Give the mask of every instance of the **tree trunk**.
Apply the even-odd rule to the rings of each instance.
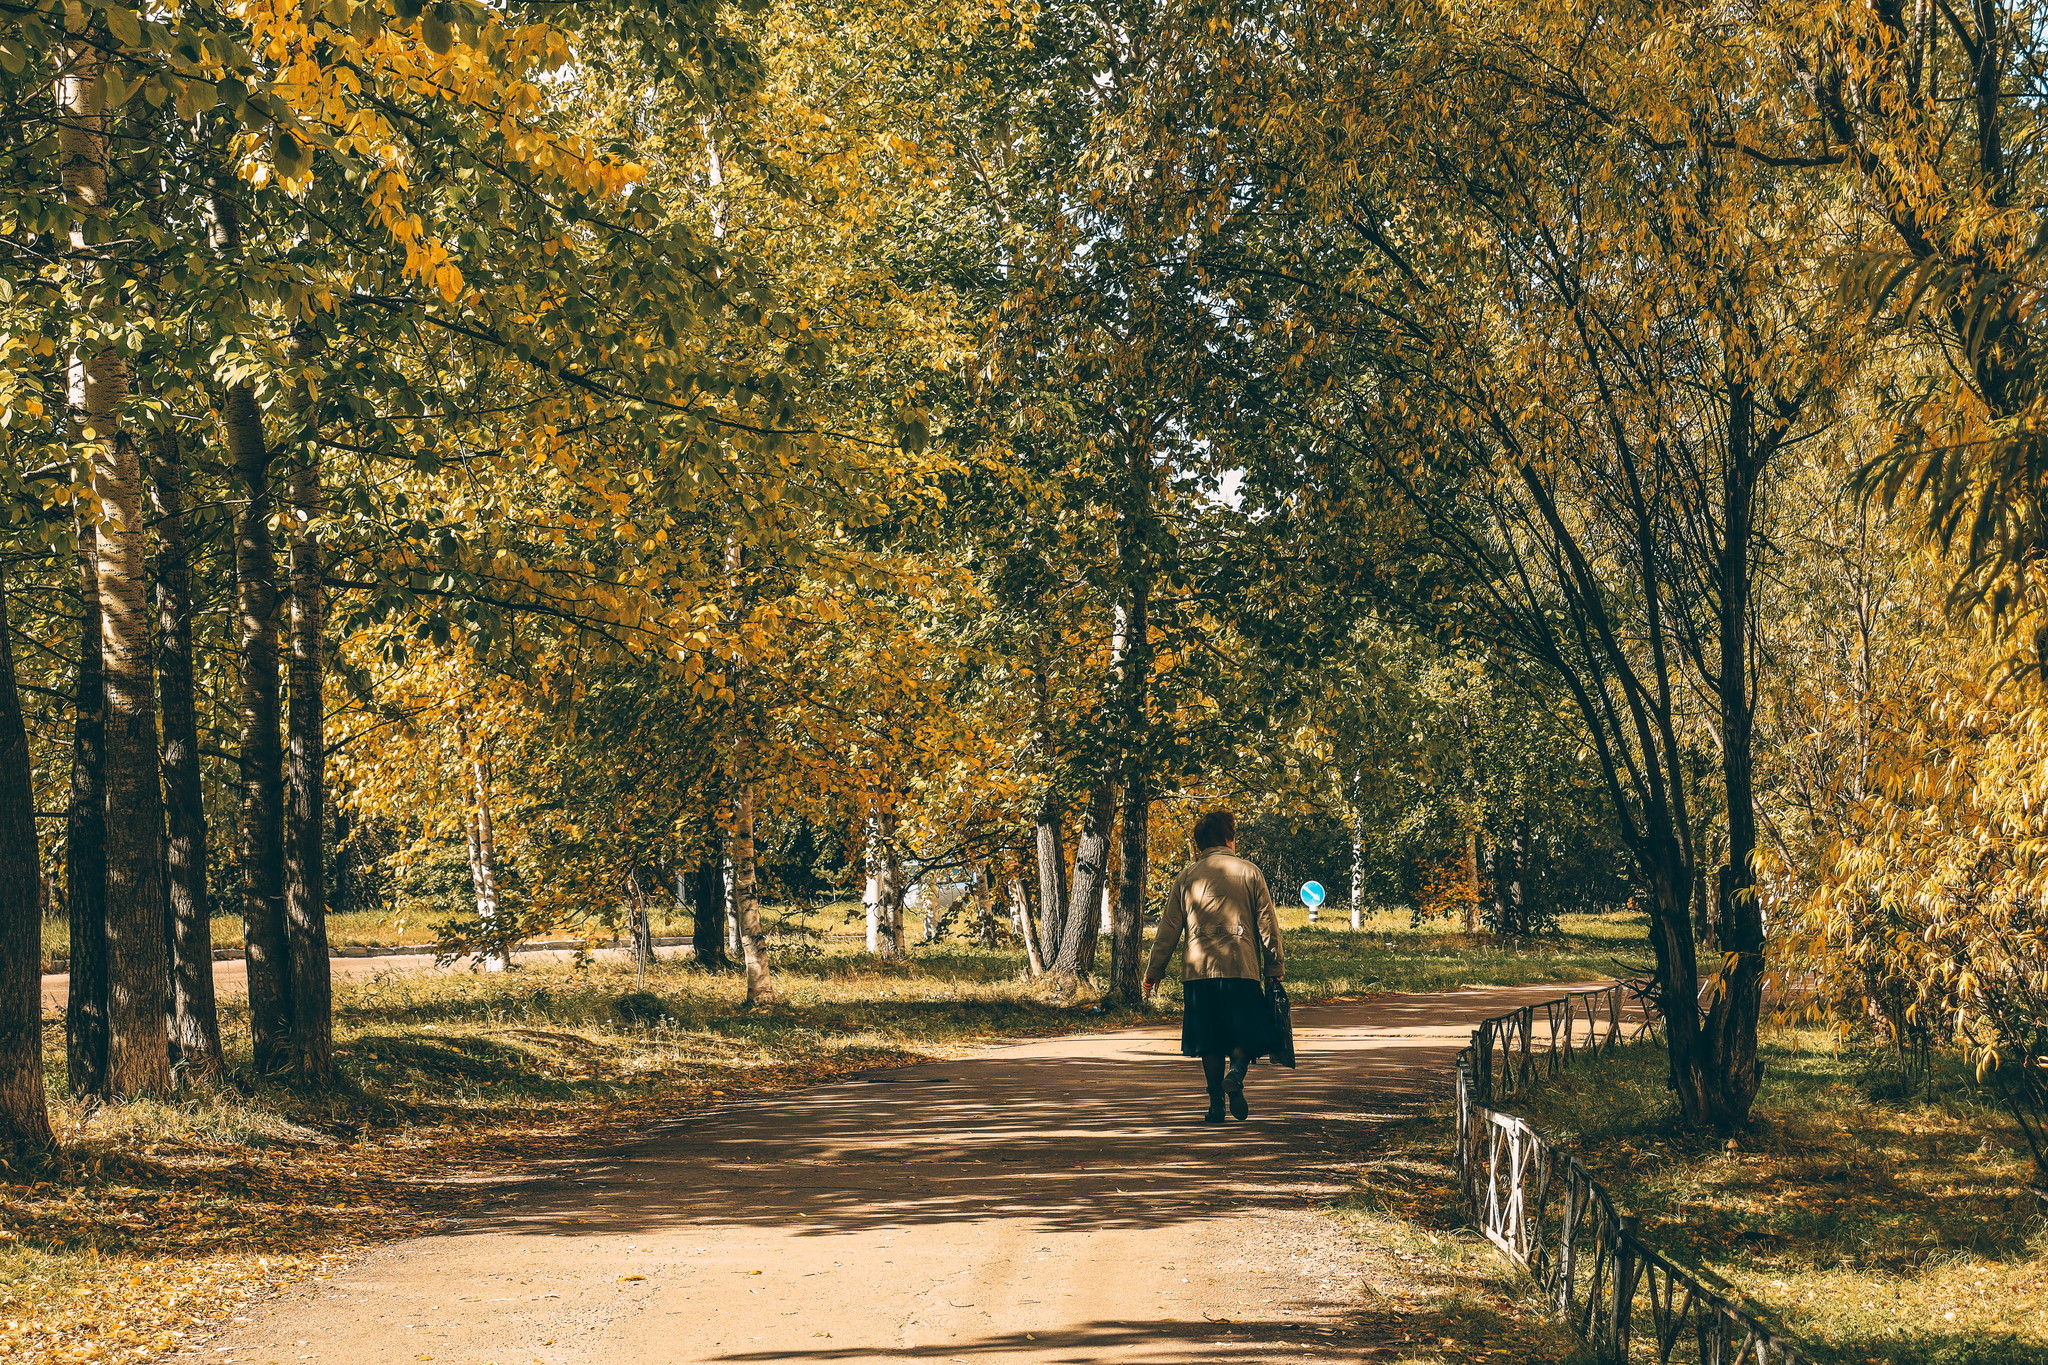
[[[1663,1014],[1671,1062],[1670,1082],[1689,1123],[1713,1123],[1707,1104],[1710,1089],[1696,1068],[1701,1034],[1697,1004],[1698,976],[1690,919],[1691,871],[1676,841],[1665,834],[1636,855],[1650,894],[1650,941],[1656,961],[1656,980],[1659,985],[1658,1007]]]
[[[1086,809],[1075,860],[1071,892],[1065,916],[1064,933],[1056,959],[1049,969],[1053,974],[1076,979],[1087,977],[1093,941],[1099,933],[1098,907],[1105,884],[1114,816],[1114,787],[1106,779],[1095,786]]]
[[[458,736],[465,787],[465,832],[477,916],[485,949],[480,958],[485,971],[503,971],[510,968],[508,935],[501,921],[496,880],[494,824],[490,799],[492,768],[480,753],[466,718],[458,723]]]
[[[78,557],[82,606],[66,837],[67,905],[71,950],[66,1018],[67,1082],[73,1095],[103,1099],[108,1093],[108,1008],[105,835],[105,795],[103,781],[104,691],[95,530],[88,524],[80,525]]]
[[[1130,599],[1119,666],[1117,706],[1119,716],[1124,790],[1117,902],[1111,928],[1111,962],[1106,994],[1109,1001],[1135,1006],[1143,1000],[1141,985],[1145,898],[1149,868],[1149,810],[1152,786],[1153,753],[1149,732],[1149,690],[1152,655],[1149,631],[1150,580],[1141,537],[1127,534],[1126,557]],[[1149,456],[1142,476],[1133,471],[1139,525],[1149,510],[1148,484]]]
[[[1114,650],[1118,768],[1123,804],[1115,910],[1111,914],[1105,897],[1105,928],[1110,941],[1110,961],[1105,997],[1107,1002],[1134,1006],[1142,1002],[1141,975],[1145,891],[1148,877],[1149,813],[1154,771],[1149,702],[1152,659],[1149,610],[1152,583],[1146,536],[1151,520],[1152,471],[1149,447],[1141,434],[1149,428],[1141,423],[1127,444],[1126,507],[1119,535],[1119,566],[1126,596]]]
[[[873,822],[880,836],[881,859],[874,868],[874,915],[881,940],[877,945],[877,958],[901,958],[903,954],[903,891],[903,847],[896,842],[897,818],[891,809]]]
[[[10,1154],[27,1149],[48,1149],[54,1140],[46,1102],[41,1023],[41,919],[39,901],[40,852],[37,844],[30,754],[21,712],[11,646],[4,567],[0,561],[0,1150]]]
[[[863,869],[866,874],[863,895],[863,903],[865,914],[865,950],[871,955],[879,955],[882,923],[880,904],[880,865],[881,851],[878,818],[872,814],[867,819],[863,855]]]
[[[654,962],[654,944],[650,916],[639,878],[639,871],[636,866],[632,871],[629,884],[632,896],[635,919],[634,932],[634,948],[636,960],[645,966],[651,967]]]
[[[1050,724],[1049,665],[1045,641],[1046,627],[1041,617],[1032,633],[1034,706],[1036,721],[1036,746],[1045,770],[1046,790],[1034,819],[1041,925],[1044,943],[1055,947],[1063,941],[1065,895],[1065,854],[1062,807],[1058,798],[1057,761]]]
[[[734,909],[746,973],[746,1004],[771,1005],[775,999],[759,905],[754,831],[756,794],[755,777],[756,729],[748,697],[749,667],[736,651],[730,670],[734,696],[733,716],[736,727],[731,757],[736,798],[732,842],[734,877]],[[743,550],[737,536],[728,541],[726,564],[728,579],[738,601],[745,603],[749,597],[742,589]]]
[[[200,766],[196,708],[189,551],[183,520],[182,461],[178,433],[166,430],[153,433],[150,443],[157,522],[158,681],[162,731],[162,769],[166,807],[166,859],[170,928],[168,936],[173,1004],[172,1042],[186,1078],[213,1081],[225,1073],[214,986],[207,865],[207,833]]]
[[[1044,974],[1045,966],[1040,948],[1038,934],[1034,925],[1027,884],[1022,874],[1010,878],[1009,888],[1013,917],[1025,952],[1028,976],[1035,979]]]
[[[1362,811],[1354,805],[1351,822],[1351,850],[1352,864],[1350,902],[1350,928],[1355,932],[1362,929],[1362,904],[1365,886],[1364,841],[1364,819]]]
[[[1465,871],[1468,894],[1464,899],[1463,931],[1469,935],[1476,934],[1479,929],[1479,906],[1482,894],[1479,871],[1479,856],[1480,836],[1476,827],[1469,831],[1465,853]]]
[[[1121,867],[1111,940],[1111,962],[1107,992],[1109,1000],[1134,1006],[1142,1001],[1142,972],[1144,952],[1144,903],[1148,877],[1150,778],[1140,771],[1131,775],[1124,789],[1121,838]]]
[[[755,786],[749,774],[738,781],[733,842],[735,909],[746,972],[746,1003],[750,1005],[774,1004],[775,1000],[759,903],[754,832],[755,806]],[[751,744],[735,745],[735,760],[751,761]]]
[[[328,804],[332,809],[332,875],[326,889],[329,915],[345,914],[355,908],[356,877],[354,852],[350,843],[351,826],[346,803],[350,789],[344,784],[336,794],[337,800]]]
[[[696,891],[693,924],[693,950],[695,961],[706,970],[724,971],[728,965],[725,951],[724,836],[718,819],[716,802],[709,802],[705,814],[704,848],[696,868]]]
[[[897,817],[892,810],[877,816],[878,850],[876,908],[878,934],[877,957],[893,959],[902,955],[905,947],[902,929],[902,908],[905,892],[900,847],[896,839]]]
[[[731,836],[728,831],[723,844],[723,900],[726,918],[724,926],[725,954],[729,962],[743,962],[743,947],[740,940]]]
[[[996,909],[997,894],[993,878],[994,865],[985,863],[976,871],[975,900],[975,940],[978,946],[988,950],[997,947],[1000,940],[1000,921]]]
[[[107,1033],[106,1092],[118,1097],[168,1092],[170,1080],[164,1022],[168,1007],[168,964],[165,953],[161,790],[147,592],[147,536],[138,448],[118,422],[131,385],[127,361],[111,348],[72,355],[70,381],[77,462],[90,470],[95,516],[99,523],[97,563],[104,694],[102,776],[105,798]],[[74,30],[82,28],[83,11],[67,9],[64,73],[57,82],[58,134],[63,195],[75,214],[70,243],[75,259],[91,263],[101,253],[86,225],[109,214],[110,146],[100,50]],[[87,286],[112,287],[113,278],[87,263]],[[100,302],[112,313],[112,298]]]
[[[1751,559],[1761,461],[1754,442],[1754,400],[1746,385],[1733,385],[1727,436],[1720,571],[1720,667],[1718,679],[1728,838],[1727,874],[1718,943],[1721,955],[1711,987],[1697,1053],[1690,1060],[1698,1075],[1702,1117],[1724,1131],[1747,1122],[1762,1076],[1756,1043],[1762,995],[1764,928],[1755,880],[1756,827],[1754,794],[1749,621],[1753,565]]]
[[[282,799],[279,706],[276,563],[271,534],[272,497],[269,473],[270,458],[252,385],[243,383],[228,390],[223,401],[225,440],[245,498],[235,529],[240,671],[238,702],[241,801],[239,834],[247,983],[254,1064],[260,1073],[271,1073],[289,1065],[292,1016],[283,899]]]
[[[1056,944],[1063,940],[1066,892],[1065,861],[1066,857],[1062,808],[1049,793],[1038,809],[1035,821],[1036,868],[1042,931],[1045,943]]]
[[[116,1097],[168,1094],[171,1084],[165,1021],[171,1010],[165,931],[164,821],[148,594],[147,539],[139,451],[127,434],[114,434],[100,446],[95,492],[103,515],[98,558],[105,677],[106,911],[108,949],[108,1089]],[[92,366],[86,369],[89,420],[112,426],[117,395],[107,394],[102,407],[94,403]]]
[[[293,1063],[289,1036],[293,1016],[284,901],[283,792],[280,745],[277,566],[270,524],[274,510],[270,473],[271,459],[253,382],[245,380],[226,389],[221,402],[224,443],[243,498],[234,530],[240,676],[237,697],[241,797],[238,834],[247,989],[254,1065],[260,1074],[277,1071]],[[213,246],[228,261],[239,261],[241,246],[239,208],[231,194],[213,195]]]
[[[654,959],[651,930],[644,892],[640,882],[640,871],[637,861],[628,871],[625,883],[628,908],[628,934],[636,970],[636,989],[644,985],[645,971]]]
[[[322,503],[318,457],[308,452],[292,467],[290,532],[291,570],[289,693],[289,802],[284,851],[285,917],[290,964],[293,1053],[298,1069],[307,1079],[323,1085],[333,1080],[332,1001],[325,904],[324,787],[324,612],[323,561],[318,525]],[[295,354],[307,348],[295,342]]]
[[[1531,929],[1528,901],[1528,850],[1530,839],[1530,827],[1526,809],[1518,809],[1513,821],[1506,861],[1506,881],[1503,891],[1503,901],[1514,933],[1525,936]]]

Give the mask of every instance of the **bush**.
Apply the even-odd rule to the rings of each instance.
[[[661,997],[650,991],[639,990],[624,994],[613,1004],[614,1011],[628,1023],[650,1024],[676,1013]]]

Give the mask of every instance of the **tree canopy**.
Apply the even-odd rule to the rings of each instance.
[[[1767,979],[1808,983],[1798,1006],[1965,1049],[2038,1130],[2048,1087],[2048,932],[2039,864],[2040,520],[2036,23],[2024,7],[1534,5],[1043,3],[478,4],[473,0],[203,0],[176,8],[27,0],[0,6],[0,408],[5,642],[0,654],[0,845],[0,929],[24,942],[42,914],[71,918],[70,1085],[102,1096],[163,1092],[225,1071],[204,948],[216,908],[244,918],[257,1069],[326,1076],[325,916],[349,896],[463,864],[445,946],[497,962],[520,937],[623,922],[652,894],[693,906],[700,962],[743,958],[751,1002],[772,1003],[776,946],[762,901],[865,891],[874,950],[900,952],[911,885],[944,880],[1000,897],[1049,974],[1135,1001],[1143,935],[1198,809],[1233,804],[1264,843],[1338,859],[1350,899],[1465,917],[1474,931],[1524,937],[1582,910],[1642,913],[1648,988],[1672,1027],[1672,1082],[1692,1123],[1739,1126],[1754,1096]],[[0,1066],[27,1065],[36,1019],[11,984]],[[40,1142],[39,1104],[0,1078],[16,1137]]]

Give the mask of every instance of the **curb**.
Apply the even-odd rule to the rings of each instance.
[[[330,949],[329,960],[376,957],[435,957],[437,949],[430,945],[348,945]],[[626,940],[566,939],[522,942],[513,945],[512,952],[571,951],[582,949],[600,949],[623,950],[626,946]],[[214,961],[241,961],[247,956],[243,948],[216,948],[212,955]],[[655,948],[691,945],[692,939],[686,936],[662,936],[651,940]],[[55,959],[44,975],[68,973],[69,959]]]

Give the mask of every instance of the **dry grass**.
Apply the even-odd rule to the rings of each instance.
[[[1574,1147],[1656,1244],[1678,1259],[1719,1276],[1828,1358],[1864,1365],[2037,1365],[2048,1358],[2048,1223],[2041,1204],[2023,1188],[2029,1170],[2016,1126],[1953,1060],[1940,1060],[1920,1084],[1906,1084],[1881,1054],[1843,1046],[1823,1032],[1773,1034],[1765,1044],[1766,1079],[1749,1128],[1730,1151],[1712,1136],[1683,1130],[1665,1083],[1662,1045],[1647,1042],[1548,1082],[1518,1107],[1544,1132]]]

